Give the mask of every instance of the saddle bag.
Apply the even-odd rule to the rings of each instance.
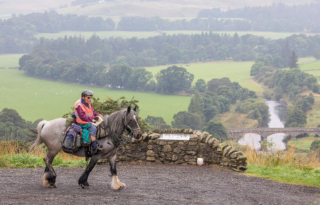
[[[62,144],[62,148],[65,152],[70,153],[72,153],[78,150],[81,145],[81,131],[82,131],[80,126],[74,123],[73,123],[67,128],[65,137]]]

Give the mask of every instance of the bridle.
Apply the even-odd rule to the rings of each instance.
[[[129,131],[129,134],[132,138],[133,136],[135,131],[140,130],[140,128],[136,120],[130,119],[130,120],[127,124],[127,120],[128,114],[127,112],[125,116],[124,128],[128,131]],[[134,122],[137,128],[133,128],[133,124]],[[121,135],[122,135],[124,131],[123,131]]]

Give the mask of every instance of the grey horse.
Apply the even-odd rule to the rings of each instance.
[[[88,166],[78,181],[78,183],[82,188],[89,187],[88,176],[98,161],[99,159],[106,158],[109,160],[112,177],[111,184],[112,189],[118,190],[126,186],[124,183],[120,182],[117,176],[116,161],[117,143],[114,143],[114,137],[112,140],[112,136],[116,136],[121,137],[122,134],[126,129],[133,138],[138,139],[143,136],[138,123],[138,119],[136,113],[136,108],[132,109],[130,106],[126,109],[122,109],[109,115],[103,116],[103,122],[98,127],[99,131],[97,137],[100,138],[97,142],[105,148],[92,156]],[[43,178],[43,185],[51,188],[55,188],[56,174],[52,166],[53,160],[62,148],[61,137],[62,133],[66,130],[66,119],[62,118],[59,118],[49,121],[44,120],[38,123],[36,132],[34,131],[36,138],[30,149],[32,151],[37,146],[43,143],[47,146],[48,152],[44,159],[46,166]],[[85,157],[86,148],[81,148],[72,154],[77,156]]]

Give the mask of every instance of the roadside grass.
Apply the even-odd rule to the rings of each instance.
[[[262,87],[251,78],[250,73],[250,69],[254,62],[249,61],[245,62],[221,61],[214,61],[210,62],[203,62],[184,64],[176,64],[179,66],[186,68],[188,72],[194,74],[194,83],[199,79],[204,79],[206,82],[214,78],[219,78],[228,77],[233,82],[239,82],[240,85],[251,90],[256,91],[263,91]],[[150,71],[155,76],[160,70],[165,69],[172,65],[165,65],[161,66],[146,67],[146,70]]]
[[[302,155],[296,153],[295,149],[291,148],[285,151],[271,152],[262,152],[254,150],[247,146],[246,147],[243,152],[246,157],[247,157],[248,169],[245,174],[248,175],[265,178],[277,181],[286,183],[320,187],[320,166],[319,155],[315,152],[311,152],[307,154]]]
[[[308,135],[310,136],[296,139],[293,139],[288,142],[288,145],[294,148],[298,151],[300,150],[303,151],[307,152],[310,151],[310,147],[313,141],[319,139],[317,136],[316,138],[314,134],[310,134]]]
[[[312,105],[312,110],[311,110],[306,113],[307,117],[307,126],[310,127],[318,127],[320,124],[320,96],[315,94],[314,93],[315,101],[315,102],[313,106]]]
[[[4,108],[9,108],[17,110],[20,115],[25,119],[30,121],[34,121],[40,118],[47,120],[58,118],[70,111],[76,100],[80,98],[81,91],[85,89],[90,89],[94,91],[95,96],[103,100],[108,96],[113,99],[117,99],[123,96],[129,99],[133,98],[138,100],[140,108],[139,114],[142,118],[146,118],[149,115],[162,117],[170,125],[173,118],[173,115],[181,111],[186,111],[191,99],[189,96],[166,95],[120,90],[115,90],[104,88],[100,88],[89,86],[63,83],[39,79],[26,76],[23,72],[16,69],[0,69],[0,84],[1,96],[7,96],[0,101],[0,111]]]
[[[45,164],[42,158],[46,156],[47,150],[43,144],[37,147],[31,152],[29,152],[30,143],[22,141],[14,140],[7,141],[0,141],[0,168],[26,168],[45,167]],[[55,158],[53,162],[53,167],[86,167],[87,163],[84,158],[82,158],[67,154],[61,151]]]
[[[312,170],[304,169],[306,170],[297,169],[293,169],[290,165],[284,166],[280,166],[272,167],[257,165],[248,165],[248,170],[246,171],[246,175],[254,176],[259,177],[265,178],[271,180],[278,181],[284,183],[301,185],[310,186],[320,187],[320,168],[310,169]]]
[[[19,67],[19,59],[25,54],[1,54],[0,57],[0,68],[4,68]]]

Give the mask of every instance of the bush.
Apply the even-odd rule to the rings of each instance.
[[[310,147],[310,151],[311,150],[315,151],[313,150],[319,150],[320,148],[320,139],[316,139],[318,140],[314,140],[311,145]]]

